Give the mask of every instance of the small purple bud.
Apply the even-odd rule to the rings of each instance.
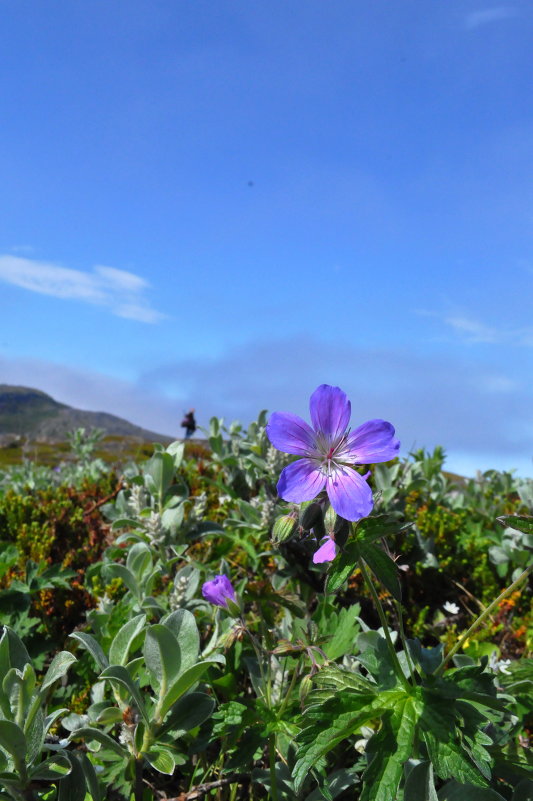
[[[202,587],[202,593],[204,598],[211,603],[220,607],[227,608],[227,600],[236,601],[235,591],[228,577],[224,575],[217,575],[213,580],[205,582]]]

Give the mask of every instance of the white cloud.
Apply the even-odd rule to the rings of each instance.
[[[476,343],[497,343],[505,339],[505,334],[478,321],[464,316],[450,316],[444,318],[443,321],[457,332],[465,337],[469,342]]]
[[[499,6],[494,8],[481,9],[468,13],[465,17],[465,27],[468,29],[474,29],[487,24],[511,18],[516,16],[517,12],[516,8],[511,6]]]
[[[151,308],[143,294],[149,285],[141,276],[111,267],[96,265],[91,273],[59,266],[51,263],[9,255],[0,255],[0,280],[37,293],[68,300],[75,300],[106,307],[115,315],[147,323],[154,323],[164,318],[163,314]]]

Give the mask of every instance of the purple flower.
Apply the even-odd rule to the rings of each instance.
[[[339,388],[323,384],[317,388],[310,398],[310,411],[313,428],[298,416],[289,413],[277,412],[272,415],[267,426],[267,433],[271,443],[279,450],[302,457],[289,465],[282,471],[276,488],[283,499],[297,503],[313,499],[325,488],[334,511],[345,520],[356,521],[371,513],[373,506],[372,491],[364,478],[349,465],[385,462],[397,456],[400,445],[399,440],[394,438],[395,431],[391,423],[378,419],[368,421],[351,432],[348,426],[351,413],[351,405],[343,391]],[[331,553],[336,546],[329,537],[316,554],[322,561],[323,551]]]
[[[211,603],[218,606],[227,608],[227,600],[236,601],[235,591],[228,577],[224,575],[216,575],[213,580],[205,582],[202,587],[202,593],[204,598]]]

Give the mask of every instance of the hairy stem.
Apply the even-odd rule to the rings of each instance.
[[[366,584],[372,596],[384,633],[387,644],[396,673],[403,685],[405,690],[410,693],[412,688],[406,678],[397,656],[391,637],[390,632],[384,611],[380,600],[371,578],[366,568],[364,560],[360,557],[358,564]]]

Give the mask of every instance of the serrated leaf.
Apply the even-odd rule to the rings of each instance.
[[[127,668],[123,666],[111,666],[105,669],[100,676],[100,679],[115,682],[126,688],[129,692],[134,703],[142,717],[149,726],[150,722],[146,710],[145,704],[142,695],[138,686],[133,680]]]
[[[350,540],[346,545],[339,555],[331,564],[326,583],[326,593],[336,592],[355,570],[361,554],[359,543],[354,540]]]
[[[49,687],[56,681],[64,676],[70,666],[77,661],[76,657],[71,653],[66,651],[62,651],[55,655],[44,677],[41,687],[41,692]]]
[[[396,600],[401,602],[401,588],[398,576],[398,568],[394,562],[382,549],[374,545],[361,544],[361,555],[372,571]]]
[[[401,525],[393,516],[384,514],[386,515],[373,515],[369,517],[363,518],[357,523],[354,534],[356,540],[363,544],[367,545],[377,540],[392,534],[396,534],[412,526],[411,523]]]
[[[74,632],[68,636],[77,640],[91,655],[95,661],[99,669],[102,670],[106,668],[109,664],[108,660],[102,648],[96,639],[91,635],[84,632]]]
[[[368,756],[369,764],[363,775],[363,788],[360,801],[389,801],[396,797],[403,772],[403,765],[411,756],[418,716],[417,704],[415,698],[405,696],[395,707],[390,714],[382,718],[381,729],[371,737],[366,750]]]
[[[75,740],[82,739],[86,742],[96,741],[120,756],[124,759],[128,759],[128,752],[115,740],[109,735],[102,731],[102,730],[90,727],[83,727],[71,733],[69,740]]]
[[[376,699],[374,695],[352,692],[347,692],[329,699],[325,703],[307,710],[306,717],[310,720],[319,718],[317,722],[305,727],[296,738],[300,746],[297,753],[297,760],[293,772],[295,791],[299,792],[311,769],[331,750],[340,742],[350,736],[368,721],[381,715],[384,710],[381,699]]]
[[[504,526],[524,533],[533,535],[533,516],[515,515],[507,515],[496,518],[499,523]]]
[[[141,614],[134,617],[122,626],[114,637],[109,650],[109,663],[115,665],[126,665],[128,661],[130,649],[146,623],[146,615]]]

